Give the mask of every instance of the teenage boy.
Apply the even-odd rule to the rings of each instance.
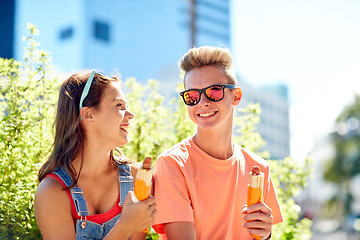
[[[232,137],[234,108],[241,102],[242,90],[237,85],[231,54],[228,49],[216,47],[200,47],[190,49],[180,61],[180,68],[185,71],[184,84],[186,90],[180,93],[185,103],[188,107],[188,113],[191,119],[197,126],[197,130],[194,135],[185,139],[160,155],[155,163],[155,196],[157,203],[157,215],[154,221],[154,228],[160,234],[160,239],[197,239],[210,240],[237,239],[246,240],[254,239],[249,233],[255,234],[264,239],[270,239],[272,225],[284,221],[270,175],[269,166],[267,162],[255,154],[234,143]],[[247,207],[247,188],[249,181],[249,173],[253,166],[259,166],[261,171],[265,174],[263,198],[264,202]]]

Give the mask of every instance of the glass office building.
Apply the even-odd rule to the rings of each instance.
[[[15,58],[21,60],[23,52],[24,44],[22,37],[27,35],[26,23],[31,22],[41,31],[37,41],[41,43],[41,48],[52,53],[54,66],[57,71],[68,73],[83,69],[95,69],[106,74],[120,74],[123,78],[134,77],[143,84],[150,78],[160,81],[162,94],[168,98],[176,94],[174,90],[177,84],[181,82],[178,61],[190,47],[207,45],[220,46],[231,48],[231,37],[230,24],[231,4],[230,0],[136,0],[132,1],[114,0],[64,0],[60,1],[38,0],[15,0],[15,40],[14,44]],[[266,147],[277,157],[286,157],[289,152],[288,100],[274,95],[270,97],[261,90],[250,88],[244,98],[243,107],[248,102],[260,100],[263,113],[271,113],[273,109],[281,109],[283,118],[275,118],[270,114],[263,115],[258,129],[268,143]],[[277,129],[286,132],[281,135],[268,133],[268,129]]]
[[[5,58],[13,58],[14,56],[13,52],[14,30],[14,24],[15,2],[13,1],[3,1],[1,2],[0,13],[1,18],[0,25],[0,30],[1,28],[0,35],[0,57]]]
[[[16,17],[17,15],[15,51],[17,60],[21,58],[22,50],[24,45],[21,39],[26,34],[26,23],[31,22],[41,31],[38,41],[42,44],[41,48],[52,52],[55,66],[61,71],[73,71],[78,69],[93,68],[105,73],[109,74],[118,72],[125,77],[135,76],[140,82],[150,78],[160,79],[172,74],[175,69],[179,72],[177,62],[192,44],[191,39],[192,30],[191,23],[195,22],[195,45],[221,45],[229,47],[230,32],[229,25],[229,1],[187,1],[183,0],[161,1],[157,0],[153,1],[144,0],[128,1],[109,0],[105,1],[97,0],[67,0],[57,1],[37,0],[31,1],[17,0]],[[193,6],[196,14],[191,14]]]

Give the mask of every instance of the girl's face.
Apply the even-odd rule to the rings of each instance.
[[[228,129],[232,130],[233,107],[240,102],[241,96],[240,99],[236,98],[236,94],[239,89],[231,90],[225,87],[224,92],[224,97],[222,100],[215,102],[209,100],[202,94],[199,103],[193,106],[188,106],[188,113],[192,121],[197,124],[198,130],[217,130],[224,131]],[[222,70],[214,66],[205,66],[200,68],[196,68],[186,74],[185,81],[186,90],[189,89],[202,89],[215,84],[231,84]]]
[[[104,91],[102,97],[98,110],[93,114],[94,119],[95,135],[102,143],[102,144],[109,145],[111,149],[122,146],[126,145],[129,141],[128,137],[128,133],[129,121],[134,118],[134,114],[127,109],[126,100],[125,96],[120,86],[120,82],[112,82]]]

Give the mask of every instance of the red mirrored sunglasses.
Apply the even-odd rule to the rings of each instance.
[[[222,85],[224,84],[215,84],[217,85],[212,85],[208,87],[201,89],[190,89],[180,92],[180,94],[182,97],[186,105],[193,106],[199,103],[201,99],[201,94],[203,93],[208,100],[214,102],[221,101],[224,97],[224,89],[226,88],[233,89],[238,88],[234,85],[230,84]]]

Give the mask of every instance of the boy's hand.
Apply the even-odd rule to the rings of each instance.
[[[246,204],[243,206],[242,213],[245,214],[244,218],[245,222],[243,225],[247,230],[250,233],[261,237],[262,240],[266,239],[270,236],[272,227],[273,220],[272,213],[272,209],[269,207],[264,203],[260,203],[252,205],[248,209]]]

